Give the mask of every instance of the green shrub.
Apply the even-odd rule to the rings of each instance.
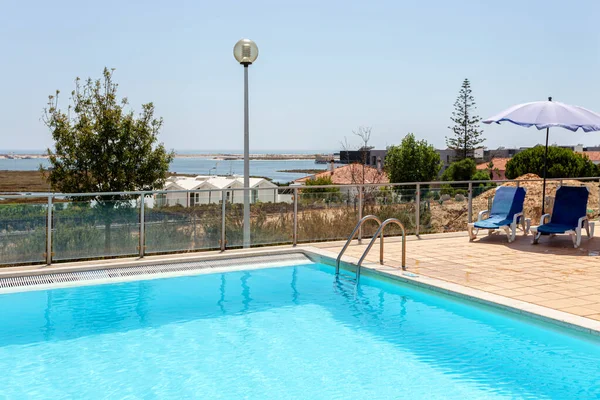
[[[471,180],[477,171],[476,168],[476,164],[474,160],[469,158],[454,162],[443,172],[442,176],[442,181],[466,181]]]
[[[569,149],[562,148],[555,146],[548,147],[547,172],[547,178],[566,178],[589,177],[600,175],[600,166],[597,166],[590,161],[588,157],[576,153]],[[506,167],[506,178],[513,179],[528,173],[532,173],[543,177],[545,146],[537,146],[526,150],[519,153],[507,162]]]
[[[426,182],[435,180],[437,177],[442,164],[439,156],[434,147],[424,140],[417,141],[412,133],[408,133],[403,139],[399,146],[392,146],[388,147],[385,162],[385,168],[391,183],[416,182]]]

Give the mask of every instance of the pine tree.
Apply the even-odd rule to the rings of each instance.
[[[481,119],[475,112],[476,108],[475,102],[469,80],[465,78],[458,96],[454,104],[455,110],[452,114],[451,120],[454,122],[454,127],[447,127],[453,131],[454,137],[446,137],[446,145],[455,152],[455,159],[460,160],[473,157],[474,148],[475,149],[486,140],[482,136],[483,132],[480,128],[479,123]]]

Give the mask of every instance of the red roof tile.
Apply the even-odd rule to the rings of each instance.
[[[497,169],[501,171],[505,171],[506,169],[506,163],[511,159],[509,158],[494,158],[492,159],[493,165],[492,169]],[[477,170],[484,170],[488,169],[488,166],[489,162],[485,163],[484,163],[477,165]]]

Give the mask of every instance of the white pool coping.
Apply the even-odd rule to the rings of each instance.
[[[526,302],[445,281],[438,279],[411,273],[391,266],[368,263],[362,266],[367,272],[379,275],[427,289],[513,312],[535,319],[594,335],[600,336],[600,321],[594,320]],[[3,268],[0,272],[0,278],[89,271],[104,269],[133,267],[138,266],[224,259],[235,259],[259,256],[271,256],[295,254],[303,254],[314,261],[334,265],[338,253],[306,245],[291,247],[291,246],[245,250],[232,250],[225,253],[217,252],[183,254],[131,259],[119,259],[81,262],[48,266],[22,267]],[[107,279],[106,281],[98,280],[33,286],[29,288],[20,287],[13,290],[9,288],[0,289],[0,293],[22,292],[28,290],[41,290],[53,288],[102,284],[173,277],[256,269],[289,265],[285,263],[273,263],[272,265],[213,268],[202,270]],[[357,266],[358,258],[344,256],[342,260],[344,265]]]

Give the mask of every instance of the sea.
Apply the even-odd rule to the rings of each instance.
[[[196,157],[176,157],[170,165],[170,171],[183,174],[214,175],[225,175],[230,174],[243,175],[243,160],[234,160],[212,159],[208,154],[240,154],[240,151],[230,150],[199,151],[188,150],[175,152],[180,155],[192,154],[197,155],[207,155]],[[312,160],[287,159],[285,160],[250,160],[250,175],[268,178],[277,183],[286,183],[308,175],[305,173],[299,173],[281,172],[285,170],[327,169],[327,164],[317,164]],[[40,165],[44,167],[50,166],[48,160],[43,158],[36,158],[32,159],[0,159],[0,170],[27,171],[39,169]],[[325,151],[270,150],[257,150],[252,154],[329,154],[333,152]],[[0,154],[43,154],[40,150],[32,150],[8,151],[0,149]]]

